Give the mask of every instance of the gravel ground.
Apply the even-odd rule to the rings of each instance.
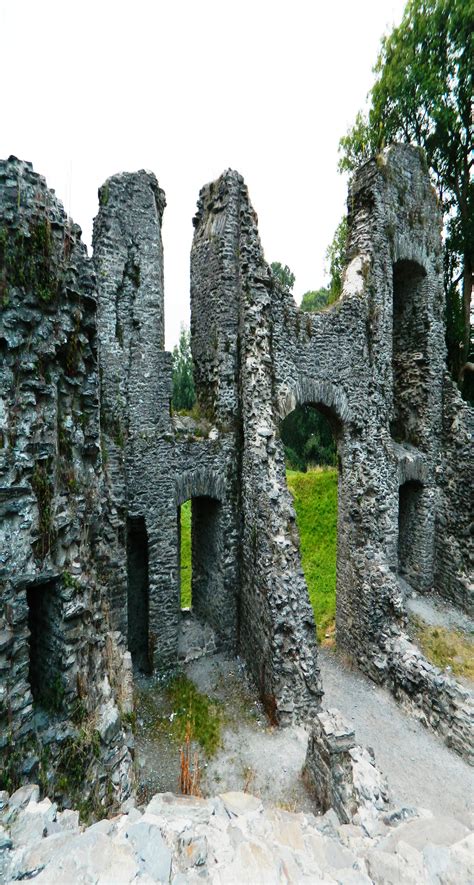
[[[429,596],[417,594],[415,591],[411,591],[406,597],[405,603],[408,611],[425,622],[426,624],[439,627],[444,627],[453,630],[459,630],[469,636],[474,637],[474,621],[470,616],[439,597],[434,595]]]
[[[453,815],[465,823],[467,814],[474,812],[474,770],[412,716],[402,710],[384,688],[377,686],[358,671],[349,669],[336,653],[320,648],[320,663],[325,694],[323,702],[326,707],[336,707],[354,724],[357,742],[374,749],[377,764],[386,776],[396,804],[410,805],[429,809],[435,814]]]
[[[325,693],[324,707],[337,707],[354,725],[357,743],[373,748],[377,764],[387,778],[395,804],[428,808],[435,814],[451,815],[470,825],[469,812],[473,812],[474,771],[439,739],[398,706],[390,694],[353,669],[335,652],[321,648],[320,662]],[[204,796],[231,790],[245,790],[259,796],[266,802],[292,810],[312,810],[312,804],[300,776],[306,753],[307,734],[302,727],[279,729],[271,728],[247,678],[241,661],[217,654],[204,657],[186,665],[186,673],[196,684],[199,690],[222,703],[227,720],[222,746],[213,758],[206,763],[201,752],[202,781],[201,786]],[[158,710],[163,713],[163,693],[158,680],[142,678],[139,685],[142,701],[138,711],[137,753],[141,764],[142,784],[148,794],[165,789],[176,791],[179,773],[179,751],[166,735],[155,733],[151,726]]]
[[[201,788],[204,795],[210,796],[230,790],[244,790],[259,796],[266,802],[294,811],[314,809],[301,778],[301,771],[306,755],[307,733],[302,727],[280,729],[271,727],[252,685],[247,678],[244,664],[237,658],[230,659],[220,654],[197,655],[211,647],[207,628],[186,616],[182,638],[183,659],[190,650],[184,671],[202,693],[219,702],[225,719],[222,737],[222,745],[212,759],[206,761],[204,753],[197,747],[202,775]],[[354,726],[357,743],[373,748],[377,764],[387,778],[395,804],[427,808],[435,814],[448,814],[466,822],[469,812],[474,812],[474,770],[410,714],[401,708],[387,690],[374,684],[336,652],[327,648],[319,648],[319,657],[325,695],[323,701],[325,707],[336,707]],[[168,728],[156,727],[160,715],[172,719],[172,710],[159,677],[137,676],[136,686],[138,702],[136,748],[140,771],[141,791],[145,797],[159,791],[177,791],[179,780],[179,744]],[[410,609],[429,624],[442,623],[471,633],[472,621],[441,600],[410,595]]]
[[[230,660],[220,654],[198,660],[186,666],[187,674],[202,692],[221,701],[226,712],[227,724],[223,734],[223,744],[218,752],[207,764],[203,772],[202,789],[206,796],[232,790],[244,790],[258,796],[266,802],[294,811],[314,811],[314,804],[303,783],[300,775],[305,760],[308,735],[303,727],[280,729],[271,727],[253,688],[247,679],[244,666],[238,659]]]

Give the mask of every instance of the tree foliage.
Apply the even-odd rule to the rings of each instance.
[[[172,374],[173,389],[172,400],[173,408],[177,411],[192,409],[196,399],[193,375],[193,364],[190,343],[190,331],[183,326],[181,328],[179,342],[173,349],[172,354],[172,365],[173,369]]]
[[[300,306],[302,310],[309,312],[316,312],[333,303],[338,299],[342,291],[342,278],[346,263],[347,221],[348,217],[344,216],[336,229],[332,241],[326,251],[327,272],[330,277],[329,285],[321,288],[304,293]]]
[[[330,291],[329,303],[332,303],[338,299],[342,291],[342,278],[346,263],[347,223],[347,217],[343,216],[336,230],[332,241],[326,252],[326,260],[328,264],[328,270],[330,278],[329,293]]]
[[[295,276],[287,265],[283,265],[279,262],[271,262],[271,268],[273,273],[279,280],[286,292],[291,292],[293,288],[295,280]]]
[[[303,311],[310,312],[316,312],[327,306],[330,302],[330,291],[329,287],[321,287],[321,288],[304,293],[300,306]]]
[[[473,132],[470,101],[473,93],[473,38],[474,0],[408,0],[401,24],[382,40],[381,50],[374,69],[376,79],[371,91],[368,115],[359,113],[352,128],[340,143],[342,154],[340,169],[351,171],[389,143],[400,141],[422,146],[442,204],[445,222],[445,286],[447,302],[447,340],[450,366],[454,376],[462,380],[470,351],[470,306],[474,257],[474,183],[471,177]]]
[[[291,468],[302,471],[306,471],[308,465],[336,465],[336,446],[331,428],[326,418],[311,405],[302,405],[295,408],[283,421],[280,428],[281,437],[284,444],[287,463]]]

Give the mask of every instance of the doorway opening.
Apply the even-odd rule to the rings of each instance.
[[[331,646],[335,643],[337,534],[338,508],[338,487],[337,422],[331,411],[322,405],[307,403],[298,406],[281,422],[280,429],[285,451],[288,487],[293,497],[300,539],[302,565],[316,622],[318,641]]]
[[[426,383],[425,379],[428,325],[424,294],[426,271],[418,264],[411,261],[398,261],[393,268],[393,342],[392,359],[393,381],[393,418],[391,428],[392,437],[398,442],[407,442],[415,446],[420,446],[422,414],[425,406],[426,390]]]
[[[150,655],[149,630],[149,579],[148,556],[148,536],[144,517],[127,517],[127,559],[128,587],[127,591],[128,629],[128,648],[132,656],[133,663],[144,673],[151,673],[153,665]]]
[[[40,583],[35,583],[28,587],[26,592],[28,609],[29,647],[29,665],[28,678],[34,702],[48,711],[57,712],[61,709],[64,695],[63,672],[63,642],[61,632],[61,602],[58,592],[58,585],[56,581],[52,580]]]
[[[223,535],[221,521],[221,503],[215,499],[205,496],[197,496],[187,501],[178,508],[178,545],[180,584],[180,604],[181,610],[191,609],[200,620],[206,621],[215,628],[219,629],[220,609],[223,603]]]
[[[180,607],[183,612],[192,608],[192,566],[191,543],[191,498],[178,507],[178,538],[180,589]]]
[[[424,545],[420,530],[424,523],[423,512],[423,487],[420,482],[412,480],[402,484],[399,489],[398,536],[398,573],[413,589],[420,589],[420,566],[423,561]]]

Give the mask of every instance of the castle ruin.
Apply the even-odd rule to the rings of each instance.
[[[419,150],[395,145],[357,171],[349,193],[347,266],[340,300],[317,314],[302,313],[266,265],[246,187],[239,173],[228,171],[200,192],[191,257],[191,335],[200,420],[184,419],[171,414],[172,356],[164,350],[163,254],[160,227],[166,199],[152,172],[114,175],[100,188],[91,259],[56,197],[30,165],[12,158],[0,164],[0,267],[1,333],[0,470],[1,474],[0,745],[6,771],[67,795],[66,771],[74,767],[78,731],[85,733],[92,714],[95,722],[88,772],[88,798],[106,805],[122,801],[134,787],[128,722],[132,707],[133,665],[145,672],[171,670],[177,665],[180,622],[179,507],[192,498],[193,612],[214,630],[221,648],[244,657],[272,722],[282,725],[312,716],[322,699],[314,619],[301,565],[295,513],[287,485],[279,423],[299,404],[311,404],[330,418],[339,459],[336,641],[372,679],[385,684],[458,752],[472,759],[472,700],[468,690],[427,662],[405,634],[407,592],[435,593],[472,612],[472,410],[461,398],[446,372],[440,212]]]

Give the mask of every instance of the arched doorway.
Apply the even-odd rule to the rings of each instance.
[[[299,531],[302,564],[316,623],[319,643],[331,645],[335,642],[337,557],[338,494],[340,462],[337,450],[340,424],[333,411],[320,403],[306,402],[297,406],[281,421],[280,430],[285,450],[288,486],[293,498]]]
[[[178,603],[181,614],[196,619],[202,624],[207,624],[214,631],[218,647],[235,649],[237,641],[237,590],[233,546],[235,539],[233,528],[233,512],[230,504],[210,494],[202,494],[202,484],[190,483],[178,500],[177,511],[177,545]]]
[[[426,282],[426,272],[422,266],[413,261],[401,260],[393,265],[393,323],[392,334],[393,412],[391,427],[391,435],[397,442],[406,443],[423,448],[423,419],[427,404],[427,343],[429,326],[424,289]]]

